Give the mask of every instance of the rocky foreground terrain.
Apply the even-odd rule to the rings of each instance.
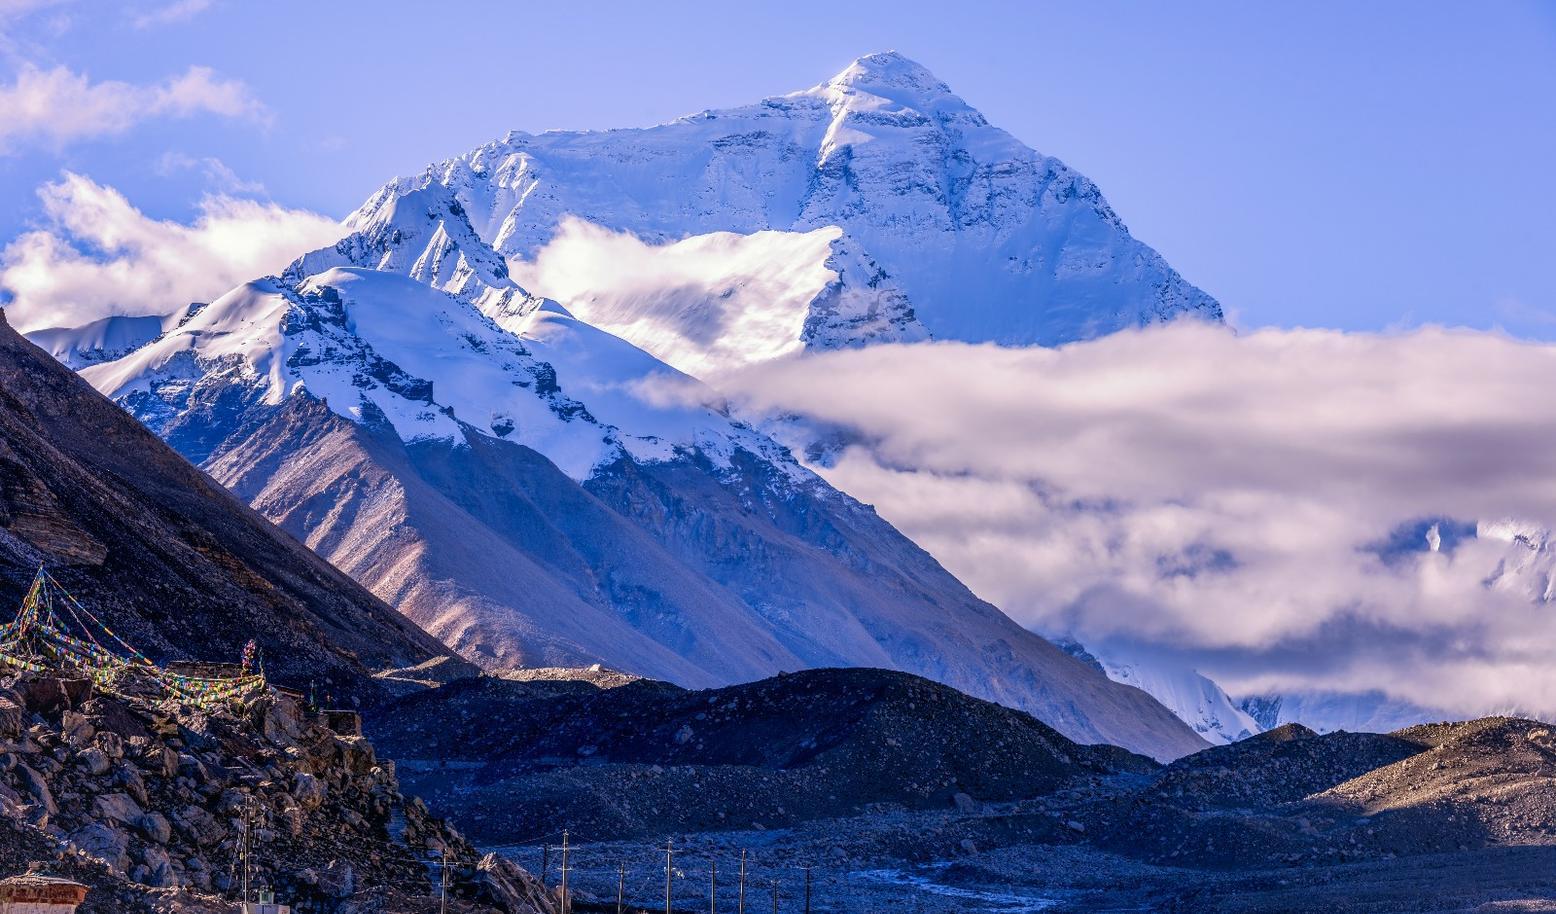
[[[605,689],[584,681],[477,678],[408,697],[374,717],[375,738],[396,758],[411,789],[446,809],[481,840],[520,841],[568,828],[580,838],[658,837],[669,831],[771,827],[891,808],[940,808],[970,795],[1003,801],[1050,792],[1080,777],[1154,769],[1155,763],[1117,748],[1079,746],[1031,716],[908,674],[864,669],[805,671],[727,688],[693,691],[647,679]]]
[[[1316,733],[1294,724],[1164,766],[1121,751],[1073,744],[1029,717],[910,676],[880,671],[830,670],[795,674],[728,689],[689,691],[646,680],[608,688],[555,675],[522,683],[484,677],[400,700],[379,725],[382,742],[407,758],[401,774],[439,811],[456,815],[480,839],[555,882],[559,836],[567,828],[573,841],[572,878],[582,897],[613,906],[619,867],[626,867],[627,898],[644,908],[663,904],[664,842],[676,848],[678,908],[706,910],[712,863],[730,894],[742,850],[765,910],[775,878],[784,910],[801,902],[804,869],[810,867],[818,910],[1027,911],[1556,911],[1556,729],[1513,717],[1421,726],[1390,734]]]
[[[86,911],[229,912],[239,881],[239,848],[245,826],[253,831],[253,885],[271,887],[297,911],[420,913],[437,908],[442,860],[449,861],[453,911],[514,914],[549,911],[550,903],[528,876],[500,857],[485,856],[398,786],[393,763],[379,759],[372,745],[346,727],[336,733],[341,715],[307,713],[299,702],[271,690],[230,712],[207,713],[176,704],[94,694],[89,682],[31,675],[0,682],[0,863],[13,873],[39,862],[51,873],[71,875],[94,886]]]

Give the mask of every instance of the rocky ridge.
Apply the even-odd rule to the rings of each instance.
[[[524,682],[487,677],[404,698],[376,718],[375,740],[402,759],[402,776],[437,808],[455,816],[483,840],[508,844],[568,828],[581,841],[710,829],[767,828],[872,811],[966,807],[1052,793],[1071,783],[1117,773],[1154,771],[1156,763],[1113,747],[1077,745],[1030,715],[976,699],[919,677],[879,670],[827,669],[789,674],[743,685],[694,692],[647,679],[604,688],[588,682],[550,679]]]

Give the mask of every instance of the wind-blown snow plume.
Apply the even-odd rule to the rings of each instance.
[[[1171,649],[1235,693],[1288,688],[1383,689],[1399,697],[1464,713],[1514,706],[1556,712],[1556,623],[1545,604],[1552,592],[1548,535],[1539,524],[1481,524],[1505,516],[1556,519],[1556,472],[1544,456],[1556,449],[1549,394],[1556,349],[1487,334],[1430,329],[1400,336],[1268,330],[1243,335],[1201,325],[1175,325],[1047,350],[952,344],[877,347],[782,360],[713,379],[754,413],[796,414],[828,481],[876,507],[986,598],[1039,630],[1078,635],[1085,643],[1144,642]]]
[[[104,316],[169,314],[197,300],[206,301],[248,278],[279,272],[298,253],[335,241],[343,232],[336,221],[318,214],[230,196],[207,196],[196,221],[186,224],[149,218],[117,191],[81,175],[69,173],[39,190],[49,224],[19,237],[0,251],[0,298],[9,321],[20,330],[79,325]]]

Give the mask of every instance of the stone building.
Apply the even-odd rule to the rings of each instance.
[[[0,880],[0,914],[74,914],[79,906],[87,897],[89,887],[71,880],[47,876],[36,873],[28,873]]]

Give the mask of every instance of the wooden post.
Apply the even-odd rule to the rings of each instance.
[[[812,869],[809,865],[804,868],[805,876],[804,901],[804,914],[811,914]]]
[[[716,858],[710,861],[710,914],[717,914],[716,894],[717,892],[717,865]]]
[[[775,877],[772,881],[772,892],[773,914],[779,914],[778,880]]]
[[[625,864],[618,864],[618,893],[616,910],[616,914],[623,914],[624,900]]]

